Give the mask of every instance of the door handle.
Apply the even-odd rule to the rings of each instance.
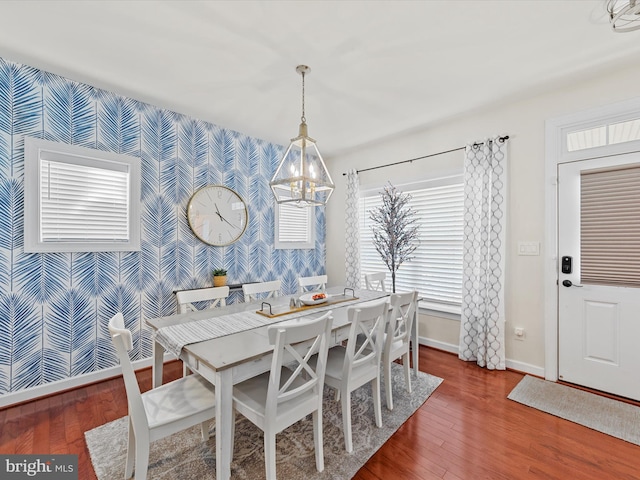
[[[562,282],[562,285],[566,287],[584,287],[581,285],[574,284],[569,280],[567,279]]]

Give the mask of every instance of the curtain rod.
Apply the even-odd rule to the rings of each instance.
[[[396,162],[363,169],[357,170],[356,171],[357,174],[363,172],[397,165],[405,163],[410,163],[416,160],[424,159],[449,153],[457,151],[463,150],[467,147],[465,146],[422,156],[406,160]],[[504,142],[505,140],[510,139],[508,135],[497,138],[500,142]],[[484,141],[479,143],[474,143],[471,147],[476,148],[484,144]],[[343,176],[347,175],[347,173],[343,173]]]

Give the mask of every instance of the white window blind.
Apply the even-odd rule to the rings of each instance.
[[[50,161],[43,158],[41,162],[41,185],[40,200],[41,204],[40,233],[42,242],[83,242],[102,241],[125,242],[129,240],[129,210],[130,206],[129,191],[129,172],[123,168],[109,169],[92,167],[59,161]]]
[[[640,287],[640,166],[602,171],[584,172],[581,176],[581,215],[580,219],[581,257],[581,282],[587,284],[614,285]]]
[[[418,290],[426,306],[438,310],[453,312],[458,312],[461,304],[462,268],[463,202],[463,185],[461,175],[437,180],[413,187],[405,186],[399,189],[412,197],[408,205],[416,212],[419,225],[419,234],[420,244],[414,253],[414,258],[410,261],[402,264],[396,274],[396,291]],[[360,206],[361,272],[365,273],[388,270],[386,266],[375,249],[372,230],[373,223],[369,216],[371,210],[380,206],[381,202],[379,191],[373,192],[369,191],[361,195]],[[388,272],[386,283],[387,289],[391,291],[391,278]]]
[[[306,206],[304,207],[299,207],[289,204],[276,204],[276,236],[275,247],[278,249],[310,249],[315,247],[313,220],[315,217],[315,208]]]
[[[38,139],[25,137],[25,252],[52,252],[131,251],[140,250],[140,160],[134,157]]]

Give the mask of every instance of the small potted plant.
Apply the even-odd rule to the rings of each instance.
[[[227,274],[227,270],[222,268],[218,268],[220,269],[215,269],[213,272],[213,283],[214,287],[224,286],[226,284]]]

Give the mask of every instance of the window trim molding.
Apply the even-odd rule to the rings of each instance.
[[[547,156],[553,155],[556,163],[562,163],[604,156],[634,152],[640,150],[640,140],[609,144],[580,150],[569,151],[567,145],[567,135],[572,133],[591,128],[609,125],[631,120],[638,119],[638,110],[640,110],[640,97],[627,101],[621,102],[571,114],[565,116],[547,120],[546,124],[547,146]]]
[[[461,165],[460,169],[453,169],[440,172],[436,175],[427,177],[417,180],[393,185],[398,189],[402,191],[424,189],[453,184],[458,181],[463,182],[464,175]],[[384,181],[361,185],[359,193],[360,197],[365,197],[377,195],[389,181],[385,180]]]
[[[83,252],[133,251],[140,251],[140,239],[141,233],[140,218],[141,202],[140,197],[141,187],[140,183],[141,175],[140,159],[132,156],[25,136],[24,141],[24,158],[25,162],[24,183],[24,253]],[[112,164],[125,167],[129,174],[129,209],[128,214],[129,240],[124,242],[97,241],[93,242],[67,242],[63,241],[49,242],[41,241],[40,219],[41,211],[41,200],[40,196],[41,182],[40,170],[43,152],[55,156],[61,155],[80,159],[78,163],[98,168],[102,165]]]
[[[419,313],[430,316],[442,318],[460,322],[461,320],[461,307],[455,307],[447,308],[447,306],[443,304],[437,304],[424,301],[418,301],[418,307]]]

